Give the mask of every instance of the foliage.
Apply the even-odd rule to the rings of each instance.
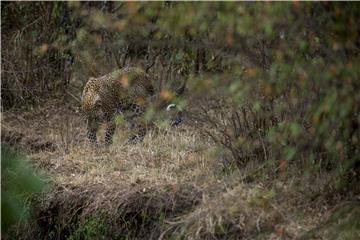
[[[86,221],[82,224],[79,225],[77,229],[75,229],[73,234],[66,239],[71,240],[78,240],[82,239],[86,240],[97,239],[105,239],[105,237],[100,238],[104,234],[105,228],[104,223],[97,219],[93,218]]]
[[[32,169],[24,161],[24,157],[15,152],[2,144],[1,149],[1,189],[2,193],[1,204],[1,225],[2,233],[6,233],[12,225],[25,220],[29,217],[29,212],[28,199],[32,194],[41,192],[44,187],[44,181],[35,175],[34,174]]]
[[[1,54],[2,70],[2,81],[1,94],[3,107],[7,109],[13,106],[17,107],[21,106],[25,107],[40,101],[42,97],[47,97],[52,95],[62,89],[68,84],[71,58],[67,49],[60,46],[59,43],[67,40],[61,38],[63,32],[70,34],[66,29],[70,28],[68,18],[67,11],[64,4],[52,2],[54,3],[37,2],[32,3],[2,2],[1,27],[2,31],[1,36],[2,49]],[[40,15],[27,13],[41,13]],[[52,30],[57,28],[57,32]]]
[[[100,2],[2,3],[2,96],[4,108],[16,107],[43,99],[46,94],[58,97],[70,92],[72,96],[79,96],[83,86],[90,76],[99,76],[125,66],[140,66],[155,77],[157,89],[164,95],[172,95],[167,91],[187,79],[186,101],[179,102],[187,107],[187,118],[201,124],[199,132],[210,138],[219,151],[213,162],[222,164],[224,176],[253,166],[252,172],[245,172],[244,179],[251,182],[264,180],[269,186],[288,176],[320,176],[325,172],[331,175],[326,186],[318,191],[323,194],[350,196],[359,193],[360,169],[360,91],[359,20],[360,4],[348,2],[297,2],[285,3],[203,2],[107,2]],[[185,219],[196,220],[196,214]],[[29,14],[38,11],[43,15]],[[41,94],[36,93],[33,88],[38,89]],[[220,212],[227,212],[226,206]]]
[[[310,231],[303,235],[301,239],[315,239],[320,237],[324,237],[327,239],[335,240],[336,239],[355,239],[358,237],[360,230],[360,224],[358,220],[360,215],[359,206],[359,201],[354,201],[352,202],[347,202],[338,207],[326,222],[319,227]]]

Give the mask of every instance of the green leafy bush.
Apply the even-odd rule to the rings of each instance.
[[[28,202],[29,198],[32,194],[37,193],[43,190],[45,185],[44,181],[35,175],[34,174],[32,169],[24,160],[24,156],[21,155],[12,150],[8,147],[1,145],[1,189],[2,193],[1,204],[1,225],[2,233],[6,233],[12,225],[26,220],[29,216],[30,212]]]

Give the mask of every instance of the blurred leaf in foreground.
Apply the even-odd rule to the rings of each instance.
[[[32,168],[24,161],[25,157],[17,153],[6,146],[1,145],[1,196],[2,194],[1,203],[1,228],[2,234],[7,232],[12,225],[20,221],[26,220],[29,214],[29,209],[26,203],[27,200],[32,193],[40,192],[44,187],[44,182],[35,175]]]

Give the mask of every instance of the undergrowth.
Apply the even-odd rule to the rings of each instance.
[[[28,123],[39,122],[39,118],[46,111],[52,112],[48,105],[35,109],[31,112],[14,115],[10,112],[4,114],[3,132],[27,132],[26,139],[38,138],[51,142],[55,149],[33,149],[25,140],[18,142],[22,150],[30,153],[30,159],[34,166],[49,175],[52,180],[50,190],[37,196],[32,200],[33,212],[32,217],[27,224],[14,227],[7,238],[14,239],[61,239],[249,239],[298,238],[330,216],[331,209],[344,197],[332,189],[327,188],[327,184],[335,175],[331,172],[325,172],[320,174],[307,176],[290,167],[291,174],[263,172],[265,162],[253,162],[240,168],[226,165],[222,159],[226,153],[222,153],[210,138],[194,130],[192,125],[199,129],[207,127],[190,119],[181,127],[150,132],[146,137],[144,142],[137,145],[124,144],[127,133],[127,129],[120,126],[113,143],[110,147],[93,147],[85,141],[85,127],[76,110],[65,106],[62,110],[67,113],[61,117],[55,114],[49,114],[46,122],[50,125],[33,124],[34,128],[28,129],[20,119],[26,118]],[[62,118],[67,118],[65,127]],[[74,116],[69,121],[68,115]]]

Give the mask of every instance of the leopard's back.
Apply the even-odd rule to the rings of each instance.
[[[101,106],[101,110],[106,111],[113,111],[120,106],[125,108],[134,104],[142,104],[147,105],[149,98],[155,94],[151,77],[140,68],[129,67],[120,69],[113,72],[97,78],[90,78],[86,84],[83,91],[82,98],[81,107],[84,113],[90,114],[95,111],[96,106]]]

